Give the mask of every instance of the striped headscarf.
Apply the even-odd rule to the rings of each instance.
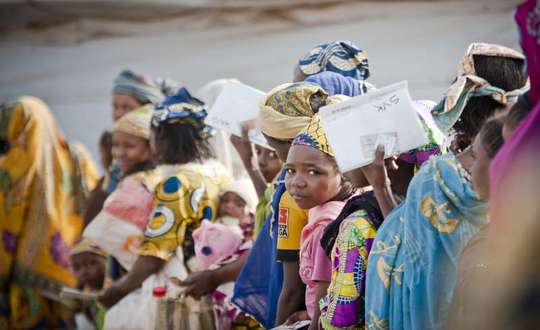
[[[367,54],[350,41],[345,41],[339,40],[334,42],[320,44],[299,60],[298,66],[300,70],[304,75],[308,76],[325,71],[330,71],[338,73],[342,75],[360,80],[364,80],[370,77]]]
[[[116,77],[113,83],[113,94],[122,95],[127,95],[135,97],[141,104],[145,104],[149,103],[156,104],[163,101],[166,97],[165,90],[170,90],[171,80],[163,80],[163,84],[159,81],[155,80],[148,76],[143,74],[137,73],[131,70],[124,70]]]

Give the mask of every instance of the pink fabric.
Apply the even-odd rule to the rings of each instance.
[[[142,230],[146,228],[147,222],[153,208],[153,194],[145,188],[137,178],[128,177],[121,181],[121,182],[117,188],[109,197],[106,201],[103,210],[116,218],[133,224]]]
[[[535,104],[539,101],[540,93],[540,50],[539,46],[540,40],[540,4],[535,0],[528,0],[518,7],[515,14],[515,18],[520,31],[520,43],[526,58],[527,64],[527,68],[530,78],[531,87],[530,92],[532,103]]]
[[[534,109],[520,124],[509,140],[505,143],[493,161],[490,167],[490,187],[491,223],[490,236],[496,238],[500,233],[507,216],[502,211],[505,207],[507,198],[505,196],[512,175],[519,176],[518,171],[523,170],[523,166],[530,155],[538,157],[540,147],[540,105],[539,100],[540,84],[540,4],[535,0],[528,0],[517,8],[515,17],[520,31],[520,42],[526,57],[528,71],[530,79],[530,96]]]
[[[308,224],[304,227],[301,237],[300,262],[299,274],[301,279],[306,285],[305,299],[306,307],[309,316],[312,317],[316,306],[316,283],[321,281],[330,282],[332,269],[330,260],[320,244],[320,240],[324,232],[325,227],[338,216],[347,201],[333,201],[313,208],[309,210],[308,219]]]
[[[211,222],[207,220],[203,220],[200,226],[192,234],[195,246],[195,254],[197,259],[204,268],[207,269],[212,265],[229,257],[237,251],[242,242],[242,237],[230,228],[224,225]]]

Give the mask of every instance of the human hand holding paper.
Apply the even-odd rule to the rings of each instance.
[[[331,146],[334,151],[338,165],[343,172],[348,172],[366,165],[372,163],[376,146],[380,144],[385,147],[386,156],[393,156],[412,149],[427,143],[426,136],[409,94],[406,81],[355,97],[343,102],[329,105],[320,109],[321,124],[324,128]]]

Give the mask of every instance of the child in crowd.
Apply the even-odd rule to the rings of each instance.
[[[256,193],[251,180],[246,178],[237,180],[231,183],[221,194],[217,223],[223,224],[229,227],[234,231],[240,234],[244,241],[250,241],[253,235],[254,215],[257,198]]]
[[[253,152],[253,144],[245,137],[239,137],[232,135],[231,142],[237,151],[242,162],[246,170],[252,181],[258,196],[259,196],[259,201],[256,207],[254,225],[253,239],[255,239],[262,228],[264,220],[267,218],[269,209],[268,206],[271,200],[275,188],[273,184],[278,175],[282,165],[280,160],[274,150],[258,145],[254,145],[255,155]],[[254,156],[256,155],[257,167],[253,166]]]
[[[82,239],[79,243],[74,246],[70,253],[70,259],[71,267],[77,282],[76,286],[79,290],[87,292],[99,292],[105,287],[105,278],[107,258],[106,253],[97,246],[94,242],[89,239]],[[100,304],[94,304],[87,307],[82,307],[80,312],[75,315],[75,319],[76,325],[78,330],[97,329],[102,329],[105,312],[105,309]]]
[[[195,247],[196,265],[191,264],[190,268],[198,271],[218,269],[235,261],[251,247],[251,241],[245,241],[239,226],[235,225],[219,223],[212,223],[208,220],[204,220],[199,228],[193,232],[193,236]],[[219,285],[216,289],[211,292],[213,303],[217,329],[230,329],[239,313],[238,309],[230,302],[234,288],[234,282],[230,281]]]
[[[316,114],[306,129],[297,135],[293,141],[284,168],[286,172],[285,183],[288,191],[300,208],[309,209],[308,223],[301,232],[300,265],[300,277],[306,285],[305,300],[307,315],[311,322],[309,329],[318,329],[321,312],[319,302],[325,295],[332,279],[332,264],[320,242],[327,225],[337,218],[346,203],[350,198],[363,192],[362,190],[357,190],[351,182],[340,172],[319,120]],[[375,229],[366,221],[364,231],[358,235],[365,236],[365,249],[369,247],[368,240],[372,240],[375,234]],[[305,318],[305,313],[297,312],[289,321]],[[335,264],[338,260],[333,260]]]

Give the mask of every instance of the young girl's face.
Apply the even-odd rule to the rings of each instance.
[[[117,94],[113,94],[113,121],[116,121],[121,118],[125,114],[134,110],[142,106],[142,105],[135,97],[127,95]]]
[[[489,157],[487,152],[481,141],[480,133],[476,138],[473,144],[472,149],[472,154],[473,162],[471,168],[470,168],[472,184],[478,196],[482,200],[488,200],[490,187],[489,182],[489,167],[491,162],[491,158]]]
[[[295,145],[290,150],[284,168],[286,172],[285,181],[286,188],[299,207],[305,209],[309,209],[327,202],[333,199],[340,191],[342,184],[341,174],[334,163],[329,158],[326,154],[310,146]]]
[[[257,155],[257,159],[259,168],[262,174],[267,182],[271,182],[281,169],[281,163],[275,151],[256,145],[255,148]]]
[[[106,258],[96,254],[88,252],[85,252],[71,256],[71,266],[74,274],[77,280],[77,287],[80,289],[88,288],[95,291],[100,291],[103,287],[103,283],[105,278]]]
[[[118,161],[122,173],[126,173],[135,166],[142,163],[150,160],[151,156],[150,146],[147,140],[136,136],[121,132],[113,132],[113,139],[112,154],[114,159]]]
[[[233,192],[226,192],[221,198],[220,202],[219,211],[219,217],[228,216],[233,217],[239,219],[241,219],[247,214],[246,209],[246,203],[240,196]]]

